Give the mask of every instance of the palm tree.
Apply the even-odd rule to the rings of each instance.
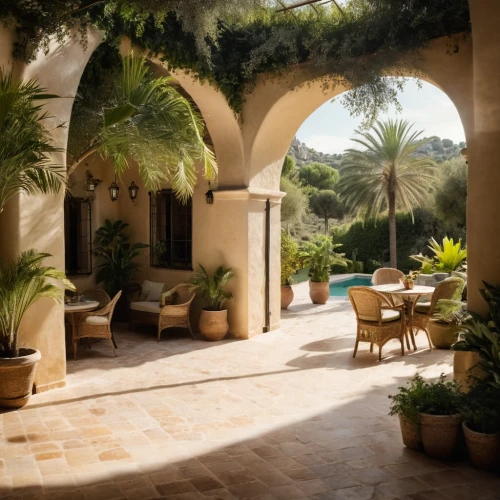
[[[43,112],[43,101],[58,97],[46,93],[45,89],[41,88],[34,79],[22,82],[13,80],[12,73],[5,73],[0,70],[0,211],[1,213],[7,201],[15,195],[21,192],[29,194],[44,193],[57,193],[65,183],[64,167],[53,163],[49,155],[62,151],[52,145],[47,131],[44,126],[44,122],[49,118],[48,112]]]
[[[396,209],[400,208],[413,214],[413,208],[418,207],[435,182],[436,164],[430,157],[416,154],[417,149],[435,138],[418,139],[423,131],[415,132],[407,120],[389,120],[383,122],[378,120],[370,131],[356,130],[357,137],[352,140],[364,147],[364,151],[348,148],[340,172],[340,180],[337,186],[337,191],[348,208],[355,211],[364,218],[377,217],[379,213],[387,209],[389,220],[390,259],[391,267],[397,267],[396,240]]]
[[[209,180],[213,180],[217,172],[217,166],[214,155],[207,147],[203,140],[204,123],[198,112],[194,110],[189,101],[174,88],[171,77],[155,77],[149,68],[145,57],[136,57],[132,55],[121,58],[122,69],[114,88],[112,106],[104,109],[99,129],[79,154],[73,155],[73,160],[68,169],[68,174],[72,173],[78,165],[94,153],[99,153],[104,159],[112,158],[116,174],[120,176],[129,166],[130,158],[136,161],[142,179],[146,187],[152,190],[159,189],[162,184],[170,183],[180,199],[185,200],[192,195],[196,181],[195,161],[203,162],[204,176]]]

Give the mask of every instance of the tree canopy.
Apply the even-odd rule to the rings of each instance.
[[[325,228],[325,234],[329,233],[328,232],[329,227],[328,218],[341,218],[343,215],[342,205],[335,192],[331,190],[321,190],[312,194],[310,198],[310,205],[314,213],[319,217],[324,218]]]
[[[339,171],[327,165],[318,162],[314,162],[301,168],[298,175],[300,180],[304,186],[310,186],[318,189],[319,190],[333,190],[339,178]]]

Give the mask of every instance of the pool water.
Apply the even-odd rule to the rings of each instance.
[[[331,283],[329,287],[330,291],[330,296],[341,297],[346,297],[348,294],[347,289],[352,286],[371,286],[371,276],[356,276],[339,282]]]

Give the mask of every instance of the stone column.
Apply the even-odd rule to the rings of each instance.
[[[483,280],[500,285],[500,160],[498,144],[500,144],[500,71],[499,67],[500,53],[500,3],[496,0],[470,0],[473,44],[473,89],[474,111],[474,134],[468,145],[469,163],[467,223],[468,269],[468,305],[471,310],[480,313],[486,312],[486,305],[478,292]]]
[[[271,200],[270,298],[271,320],[271,329],[278,328],[280,315],[280,299],[279,295],[280,265],[279,239],[280,223],[279,207],[282,193],[246,188],[222,188],[214,191],[214,204],[206,207],[204,211],[203,223],[196,230],[195,237],[203,242],[203,256],[199,256],[200,262],[212,272],[219,265],[233,268],[235,278],[229,287],[235,298],[227,302],[230,327],[230,333],[237,338],[248,338],[264,331],[266,317],[265,300],[265,207],[267,198]]]

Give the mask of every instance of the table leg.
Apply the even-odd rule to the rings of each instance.
[[[404,299],[407,319],[407,331],[412,342],[413,348],[416,352],[417,348],[413,331],[412,321],[414,304],[413,299]],[[407,344],[408,350],[410,349],[409,340],[407,335]],[[414,300],[418,300],[418,298]]]

